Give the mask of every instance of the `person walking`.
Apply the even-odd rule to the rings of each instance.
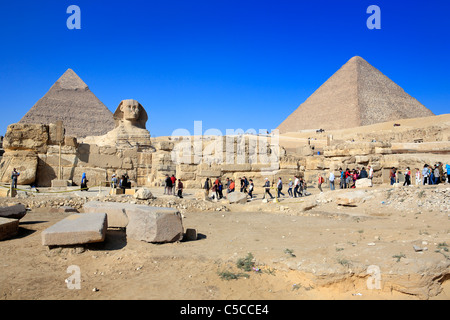
[[[407,169],[405,171],[405,180],[403,186],[409,186],[411,183],[410,176],[411,178],[411,172],[409,167],[407,167]]]
[[[279,179],[277,183],[277,187],[278,197],[279,199],[281,194],[282,196],[283,194],[283,198],[285,196],[284,193],[281,192],[283,187],[283,185],[281,177],[279,177]]]
[[[292,192],[293,187],[293,183],[291,177],[289,180],[288,189],[288,193],[290,198],[294,197],[293,196],[293,190]]]
[[[90,189],[87,186],[87,182],[88,182],[87,178],[86,173],[84,173],[82,174],[81,185],[81,191],[87,191]]]
[[[167,192],[167,195],[172,195],[173,187],[173,183],[171,177],[170,178],[167,174],[166,176],[166,180],[165,180]]]
[[[249,180],[248,196],[250,196],[250,200],[254,199],[253,198],[253,196],[254,184],[252,179]]]
[[[333,172],[330,169],[329,181],[330,185],[330,189],[331,191],[335,190],[335,184],[334,179],[335,181],[335,176]]]
[[[183,192],[183,184],[181,180],[182,179],[178,179],[178,184],[177,188],[178,188],[177,194],[179,198],[183,198],[182,194]]]
[[[391,168],[390,173],[390,184],[393,185],[396,183],[396,170],[393,166],[393,168]]]
[[[429,165],[425,164],[422,170],[423,181],[423,185],[430,184],[429,179],[429,175],[428,166]]]
[[[320,191],[320,193],[323,193],[322,186],[323,181],[324,183],[324,178],[320,175],[322,174],[318,174],[318,187]]]
[[[415,178],[416,184],[416,185],[420,185],[422,183],[421,178],[421,174],[419,168],[416,168]]]
[[[275,198],[271,195],[270,190],[270,180],[269,182],[268,178],[265,178],[265,183],[263,187],[265,188],[265,192],[263,198],[264,200],[266,196],[267,193],[271,198],[271,199]]]
[[[294,198],[296,198],[298,193],[299,197],[300,196],[302,195],[299,193],[300,184],[300,181],[298,176],[295,176],[294,185]]]

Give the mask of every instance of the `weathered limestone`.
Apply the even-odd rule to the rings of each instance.
[[[0,217],[3,218],[8,218],[15,219],[19,220],[23,218],[26,214],[27,213],[26,208],[23,204],[17,204],[13,205],[4,207],[0,207]]]
[[[364,179],[360,179],[356,180],[355,185],[356,188],[362,188],[371,187],[373,186],[372,181],[373,180],[366,178],[362,178]]]
[[[127,228],[127,237],[137,240],[153,243],[163,243],[181,241],[183,237],[183,231],[182,218],[180,213],[177,209],[153,207],[147,207],[145,210],[139,209],[131,211],[126,211],[129,218],[129,222]]]
[[[85,204],[83,208],[85,213],[96,212],[106,212],[108,219],[108,223],[109,227],[113,227],[126,228],[127,237],[132,239],[154,243],[161,243],[179,241],[183,238],[183,227],[181,214],[177,209],[153,207],[126,203],[112,203],[106,202],[92,201]]]
[[[149,189],[143,188],[139,188],[134,194],[134,198],[141,200],[145,200],[152,199],[153,197],[153,196]]]
[[[128,217],[126,213],[126,208],[130,207],[130,208],[134,205],[123,203],[104,202],[96,201],[91,201],[84,204],[83,209],[84,213],[88,213],[105,212],[108,218],[108,227],[119,228],[126,228],[129,222]],[[121,188],[116,190],[122,190]]]
[[[356,206],[360,203],[362,203],[366,201],[368,196],[365,191],[361,190],[352,190],[354,191],[349,191],[341,193],[339,193],[336,197],[336,202],[338,205],[347,206]]]
[[[48,228],[42,232],[42,244],[46,246],[57,246],[74,245],[101,242],[105,241],[107,226],[107,215],[104,213],[92,213],[88,214],[75,214],[68,217]]]
[[[19,224],[19,220],[17,219],[12,219],[0,217],[0,241],[3,240],[8,239],[16,235],[18,231]]]
[[[227,198],[230,204],[236,203],[240,204],[244,204],[247,203],[247,194],[242,192],[232,192],[227,195]]]

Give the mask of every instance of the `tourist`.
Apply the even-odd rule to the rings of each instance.
[[[403,186],[409,186],[411,183],[410,176],[411,178],[411,172],[409,167],[407,167],[407,169],[405,171],[405,180]]]
[[[434,171],[434,184],[439,184],[440,182],[440,173],[438,165],[436,163]]]
[[[20,175],[20,173],[15,169],[17,168],[13,168],[12,175],[11,174],[12,183],[12,187],[13,189],[17,189],[17,184],[18,178]]]
[[[171,177],[169,177],[166,173],[166,178],[165,180],[167,192],[167,195],[171,195],[172,193],[173,187],[173,183]]]
[[[263,187],[265,188],[265,192],[263,198],[264,200],[266,196],[267,193],[270,196],[272,200],[274,197],[271,195],[270,190],[271,184],[270,186],[270,182],[267,177],[266,179],[265,177],[265,183]]]
[[[428,179],[428,166],[429,165],[425,164],[422,170],[423,184],[424,185],[429,184]]]
[[[320,193],[323,193],[322,186],[323,181],[324,183],[324,178],[320,175],[322,174],[318,174],[318,187],[320,191]]]
[[[253,196],[254,184],[252,179],[249,180],[248,196],[250,196],[250,200],[252,200]]]
[[[339,168],[340,174],[340,189],[344,189],[345,187],[345,176],[344,178],[345,173],[342,168]]]
[[[447,178],[447,182],[450,183],[450,164],[446,164]]]
[[[87,191],[89,190],[87,186],[87,182],[88,182],[86,175],[86,173],[84,173],[82,174],[81,185],[81,191]]]
[[[112,189],[116,189],[118,186],[118,182],[119,182],[116,176],[116,174],[113,174],[112,176],[111,183],[111,187]]]
[[[333,172],[333,171],[330,170],[329,181],[330,185],[330,189],[331,191],[335,190],[335,183],[334,185],[335,176]]]
[[[444,183],[446,179],[445,179],[443,166],[442,162],[439,162],[438,165],[440,180],[441,183]]]
[[[420,185],[422,183],[421,178],[421,174],[419,168],[416,168],[415,178],[416,184],[416,185]]]
[[[222,193],[223,186],[219,178],[217,178],[214,184],[215,184],[215,190],[217,199],[219,199],[219,200],[223,198],[223,191]]]
[[[294,198],[298,197],[297,196],[298,193],[299,195],[300,196],[302,195],[299,192],[300,185],[300,181],[298,176],[295,176],[294,187]]]
[[[368,176],[368,178],[372,180],[373,178],[373,170],[372,166],[368,166],[369,171]]]
[[[396,170],[393,166],[390,171],[390,185],[394,185],[396,182]]]
[[[345,174],[346,188],[350,188],[351,184],[350,183],[352,179],[351,173],[349,168],[346,168]]]
[[[229,190],[228,193],[234,192],[235,190],[235,184],[234,180],[230,180]]]
[[[171,176],[172,186],[172,193],[175,197],[176,182],[177,179],[176,179],[174,175]]]
[[[181,180],[182,179],[178,179],[178,184],[177,189],[178,187],[178,192],[177,194],[179,198],[183,198],[182,194],[183,190],[183,184]]]
[[[358,178],[359,179],[368,178],[368,174],[364,167],[363,167],[360,172]]]
[[[282,180],[280,176],[279,179],[277,183],[277,190],[278,194],[277,197],[280,198],[280,195],[283,195],[283,197],[285,196],[284,193],[281,192],[281,191],[283,187]]]
[[[293,183],[291,178],[289,178],[288,191],[289,197],[292,198],[293,196],[293,190],[292,192],[293,187]]]
[[[351,174],[351,179],[352,183],[351,188],[356,188],[356,180],[357,180],[359,176],[358,177],[358,173],[356,169],[354,169],[352,175]]]
[[[249,185],[249,183],[248,179],[244,176],[244,192],[247,192],[247,189]]]
[[[209,191],[211,187],[211,184],[209,178],[206,178],[206,179],[203,186],[204,191],[207,198],[209,197]]]

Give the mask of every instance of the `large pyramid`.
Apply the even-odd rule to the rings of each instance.
[[[284,121],[278,127],[280,133],[293,132],[310,129],[319,129],[330,130],[356,127],[400,119],[433,116],[432,112],[415,99],[409,95],[400,87],[361,57],[353,57],[319,88]]]
[[[112,112],[90,91],[88,87],[78,76],[73,70],[68,69],[54,84],[50,89],[24,116],[19,123],[35,123],[46,124],[55,123],[59,120],[62,120],[66,131],[66,135],[73,136],[80,138],[88,136],[96,136],[105,134],[111,130],[114,129],[115,125]]]

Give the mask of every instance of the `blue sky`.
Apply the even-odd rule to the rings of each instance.
[[[274,129],[335,72],[353,56],[361,56],[436,114],[450,113],[450,50],[449,31],[450,1],[407,1],[353,0],[327,1],[279,0],[275,1],[233,0],[112,1],[74,0],[10,1],[0,0],[0,44],[0,135],[4,134],[8,125],[16,122],[48,91],[51,86],[68,68],[72,68],[87,84],[95,95],[113,112],[122,99],[137,99],[150,115],[147,127],[153,136],[169,135],[179,127],[193,132],[194,121],[203,120],[203,130],[215,128],[225,133],[225,129]],[[70,30],[66,27],[67,7],[77,4],[81,10],[81,30]],[[371,4],[381,8],[381,30],[369,30],[365,24],[369,16],[366,11]]]

